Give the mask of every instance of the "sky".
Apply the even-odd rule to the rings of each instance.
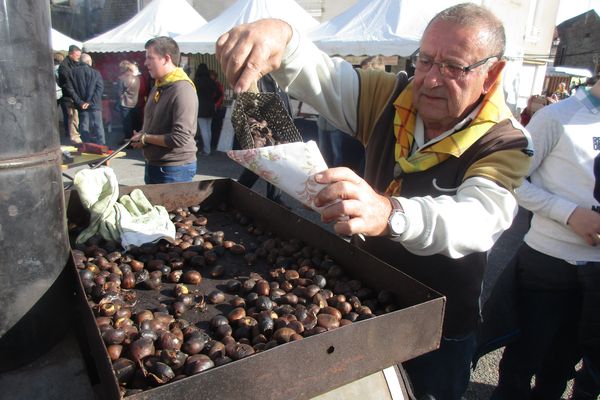
[[[557,25],[564,21],[573,17],[581,14],[591,9],[595,9],[598,14],[600,14],[600,0],[560,0],[560,3],[557,15],[556,23]]]

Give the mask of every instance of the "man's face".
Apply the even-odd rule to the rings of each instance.
[[[74,52],[69,53],[69,56],[73,61],[78,62],[79,62],[81,55],[81,51],[77,50],[73,51]]]
[[[481,95],[487,91],[495,79],[496,75],[492,76],[488,73],[483,73],[480,66],[456,79],[442,76],[438,65],[433,65],[427,73],[416,69],[413,86],[413,103],[424,122],[426,128],[444,131],[451,128],[469,113]],[[437,63],[441,62],[460,66],[468,66],[492,55],[484,46],[477,28],[460,26],[446,21],[436,21],[425,32],[422,40],[419,55]]]
[[[171,60],[167,57],[163,57],[156,52],[152,46],[146,49],[146,56],[144,64],[147,68],[151,77],[155,79],[161,79],[169,72],[168,68],[169,60]]]

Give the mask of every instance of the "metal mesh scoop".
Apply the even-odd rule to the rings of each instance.
[[[260,93],[249,91],[240,94],[235,103],[231,118],[235,135],[242,149],[254,148],[278,144],[302,141],[302,137],[294,124],[281,99],[277,93],[265,92]]]

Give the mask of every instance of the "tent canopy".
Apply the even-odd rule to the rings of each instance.
[[[422,0],[359,0],[354,6],[330,20],[323,23],[316,29],[310,33],[310,37],[319,48],[330,55],[379,55],[392,56],[397,55],[405,57],[409,56],[418,49],[420,40],[425,28],[432,17],[440,11],[461,1],[453,0],[440,0],[433,2],[428,2],[426,8]]]
[[[569,76],[578,77],[592,78],[592,73],[587,69],[573,67],[563,66],[547,66],[546,76],[550,76],[571,77]]]
[[[318,26],[318,22],[293,0],[239,0],[217,17],[198,29],[187,34],[178,37],[177,41],[183,53],[215,53],[215,43],[220,36],[235,26],[256,21],[263,18],[278,18],[287,22],[298,30],[306,32]]]
[[[128,21],[107,32],[87,41],[83,44],[85,51],[90,52],[144,51],[144,45],[149,39],[159,36],[166,36],[175,37],[206,24],[206,20],[196,12],[194,8],[185,0],[154,0]]]
[[[52,28],[51,29],[50,36],[50,40],[52,47],[52,51],[68,51],[69,45],[75,45],[80,48],[82,47],[82,43]]]

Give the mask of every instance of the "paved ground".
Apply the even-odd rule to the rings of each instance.
[[[91,396],[91,390],[74,336],[70,333],[66,338],[47,354],[31,365],[9,373],[0,374],[0,399],[30,399],[35,398],[39,400],[54,399],[83,399]],[[526,228],[527,215],[521,212],[510,230],[505,233],[490,254],[490,265],[487,272],[484,285],[484,299],[489,293],[490,288],[504,266],[513,255],[521,241]],[[466,400],[488,399],[497,382],[497,366],[502,351],[496,351],[482,358],[472,376],[469,388],[465,396]],[[223,177],[237,179],[243,169],[227,158],[224,153],[214,152],[211,156],[199,158],[196,180],[211,179]],[[143,185],[143,158],[138,150],[127,150],[127,157],[112,160],[110,165],[114,170],[121,185]],[[318,224],[320,223],[316,213],[307,210],[290,197],[284,195],[284,201],[291,206],[292,211]],[[305,140],[315,138],[314,121],[297,120]],[[253,189],[264,194],[266,185],[260,180]],[[109,144],[115,145],[122,139],[117,135],[112,135]],[[67,171],[72,175],[81,167]]]

